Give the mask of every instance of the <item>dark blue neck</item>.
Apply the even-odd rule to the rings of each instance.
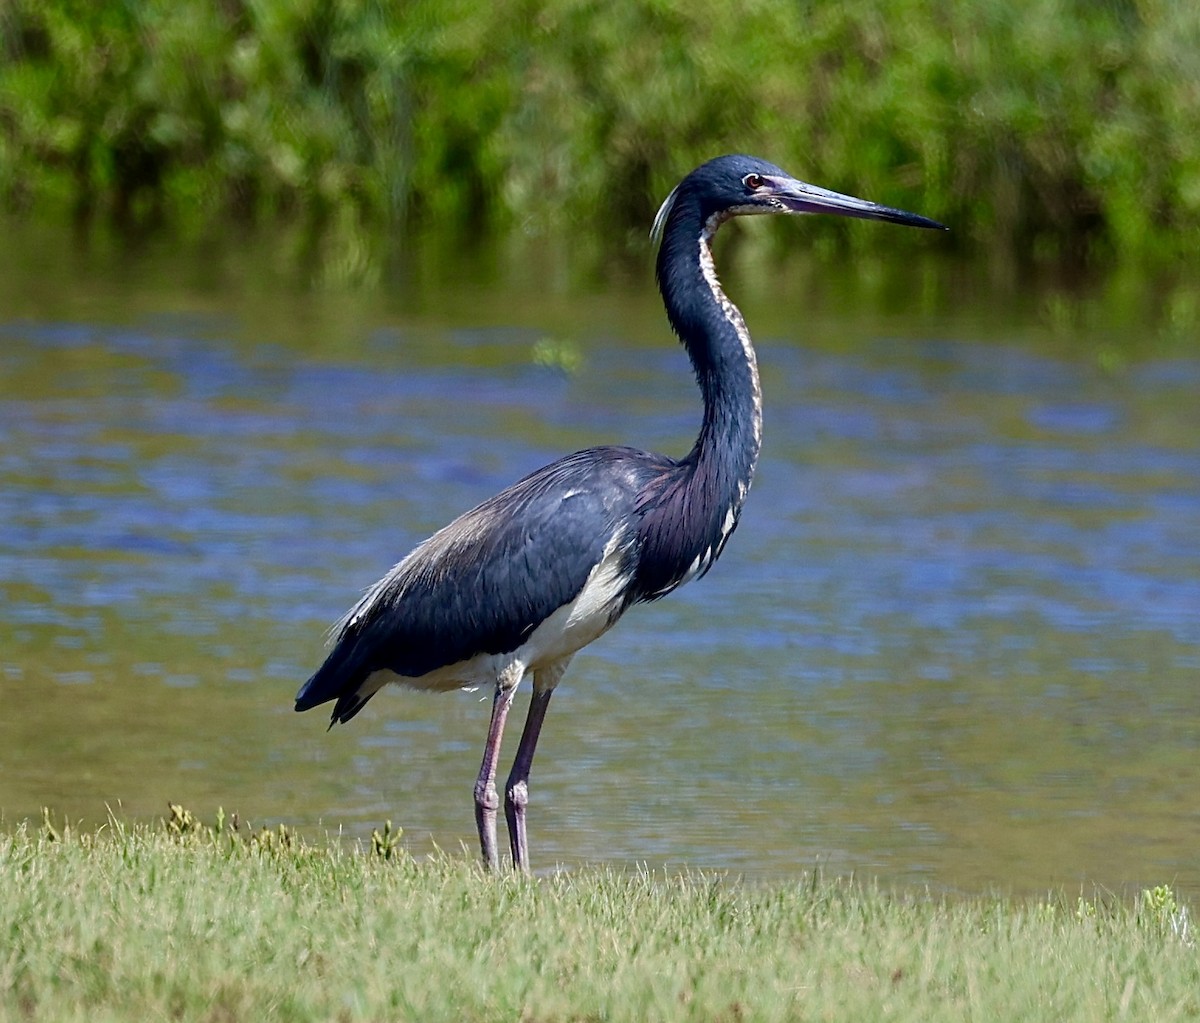
[[[681,196],[671,213],[658,256],[656,274],[669,319],[689,355],[704,400],[704,413],[701,431],[688,460],[720,463],[726,470],[730,482],[741,482],[748,488],[759,453],[761,434],[761,399],[756,360],[742,315],[720,288],[712,261],[710,244],[721,219],[715,216],[703,222],[698,204],[687,204]]]
[[[703,218],[699,203],[687,195],[678,196],[669,214],[657,262],[657,277],[669,319],[691,360],[704,402],[702,427],[692,451],[647,494],[640,532],[642,555],[638,570],[640,599],[653,599],[706,572],[720,554],[736,523],[758,459],[761,436],[761,402],[756,362],[743,319],[717,283],[709,245],[721,218]]]

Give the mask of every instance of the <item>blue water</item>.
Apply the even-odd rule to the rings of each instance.
[[[795,336],[764,336],[759,346],[766,407],[764,459],[741,525],[723,560],[706,579],[628,618],[577,660],[553,703],[534,773],[531,835],[536,864],[634,861],[781,876],[813,866],[959,890],[1096,883],[1116,888],[1163,882],[1200,890],[1200,563],[1200,360],[1177,357],[1134,362],[1112,375],[1087,358],[1052,358],[1019,339],[872,337],[844,347],[796,327]],[[315,332],[298,345],[262,340],[227,313],[177,313],[92,323],[34,317],[0,324],[0,813],[10,823],[51,806],[80,817],[103,817],[106,802],[141,817],[177,799],[206,814],[220,805],[257,819],[360,836],[390,816],[416,852],[474,842],[470,794],[486,724],[486,695],[381,694],[352,725],[325,734],[322,714],[293,715],[290,697],[320,659],[324,629],[382,572],[431,530],[541,463],[585,445],[620,441],[682,454],[698,428],[699,404],[685,359],[661,327],[657,345],[581,326],[572,344],[583,364],[571,373],[537,364],[538,328],[407,318],[394,310],[336,347]]]

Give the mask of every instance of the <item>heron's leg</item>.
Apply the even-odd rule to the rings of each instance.
[[[516,683],[503,678],[497,682],[489,727],[480,770],[474,789],[475,814],[482,855],[486,868],[494,872],[499,869],[499,857],[496,838],[496,817],[499,806],[499,797],[495,785],[496,769],[505,722],[516,691]]]
[[[526,808],[528,801],[528,781],[536,746],[553,689],[535,690],[532,698],[514,763],[506,784],[505,809],[514,869],[529,872],[529,864],[526,828]]]
[[[528,781],[536,747],[551,695],[566,669],[571,658],[567,657],[538,670],[534,679],[534,691],[513,766],[506,783],[505,809],[514,869],[529,872],[529,860],[526,827],[526,808],[528,801]]]

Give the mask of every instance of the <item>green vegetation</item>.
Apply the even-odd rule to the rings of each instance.
[[[855,883],[812,878],[751,887],[724,878],[585,871],[536,879],[490,878],[459,857],[417,861],[405,854],[390,826],[376,833],[370,847],[308,846],[282,827],[254,831],[223,817],[211,828],[177,806],[163,827],[111,822],[97,833],[23,825],[0,838],[0,1020],[538,1020],[943,1020],[1179,1020],[1200,1018],[1200,960],[1187,912],[1167,887],[1144,892],[1128,905],[1112,899],[960,900],[890,893]]]
[[[643,232],[657,202],[685,168],[730,148],[760,152],[813,180],[925,212],[956,226],[952,244],[1078,259],[1097,251],[1144,257],[1195,251],[1200,228],[1200,7],[1161,0],[992,0],[988,3],[760,0],[748,6],[712,0],[523,0],[494,4],[425,0],[393,5],[374,0],[7,0],[0,13],[0,203],[12,209],[108,214],[121,224],[169,223],[191,229],[225,213],[242,221],[292,215],[389,227],[411,221],[540,233],[581,218]],[[892,246],[914,242],[831,222],[818,227],[826,239]]]

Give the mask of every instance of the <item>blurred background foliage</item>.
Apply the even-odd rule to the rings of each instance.
[[[188,230],[222,217],[248,223],[300,218],[315,225],[346,220],[390,228],[435,223],[496,232],[551,233],[579,223],[642,239],[657,202],[689,167],[724,150],[766,155],[808,180],[928,214],[955,226],[951,245],[1073,262],[1106,257],[1169,259],[1194,250],[1200,237],[1200,7],[1168,0],[851,0],[835,4],[798,0],[525,0],[484,4],[459,0],[6,0],[0,19],[0,205],[14,212]],[[825,245],[905,245],[911,241],[831,219],[817,228]]]

